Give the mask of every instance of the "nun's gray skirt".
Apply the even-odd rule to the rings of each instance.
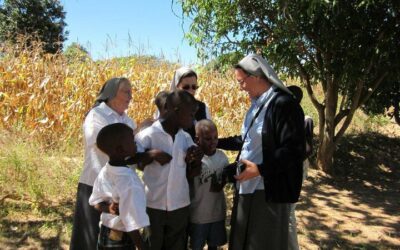
[[[290,203],[276,203],[266,202],[264,190],[258,190],[251,194],[241,194],[236,197],[236,202],[232,217],[232,227],[229,242],[229,250],[284,250],[288,249],[288,235],[290,208]]]

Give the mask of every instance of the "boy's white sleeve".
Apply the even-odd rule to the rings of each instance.
[[[135,135],[135,140],[137,148],[137,152],[145,152],[146,150],[151,148],[151,142],[150,137],[143,133],[145,130]]]
[[[119,216],[127,232],[140,229],[150,225],[149,219],[146,210],[146,201],[144,188],[138,177],[124,176],[122,181],[118,182],[117,188],[119,195]]]
[[[92,206],[94,206],[102,202],[107,202],[111,200],[112,194],[110,191],[108,191],[104,188],[107,184],[101,182],[102,179],[100,175],[96,178],[94,185],[93,186],[93,190],[88,202]]]

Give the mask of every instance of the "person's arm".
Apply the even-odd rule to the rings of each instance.
[[[127,160],[127,164],[137,164],[138,169],[143,171],[146,165],[150,164],[154,160],[158,162],[162,165],[163,165],[169,162],[172,158],[172,156],[165,152],[161,150],[157,149],[148,149],[151,148],[151,141],[149,137],[142,133],[138,133],[140,134],[135,135],[135,141],[137,146],[137,150],[138,152],[134,155],[136,156],[131,157]]]
[[[200,175],[202,162],[201,161],[204,155],[204,152],[198,146],[192,145],[187,150],[185,160],[187,167],[187,171],[186,175],[188,179],[192,179],[196,176]]]
[[[225,138],[219,138],[218,141],[217,148],[225,150],[238,151],[240,150],[243,144],[243,142],[242,137],[238,135],[239,136],[233,136]]]
[[[273,117],[275,117],[273,123],[275,135],[266,135],[275,138],[274,144],[275,146],[273,149],[263,146],[263,162],[257,165],[253,162],[243,159],[241,161],[245,166],[243,170],[239,175],[234,177],[239,181],[245,181],[260,175],[266,178],[271,178],[271,173],[275,173],[278,171],[284,172],[291,167],[293,162],[298,161],[302,162],[305,154],[304,120],[304,116],[300,106],[297,106],[297,103],[288,101],[284,99],[275,105]],[[269,122],[264,118],[264,123]]]
[[[137,168],[142,171],[144,170],[145,166],[149,164],[154,161],[156,161],[160,163],[160,165],[163,165],[171,161],[172,157],[172,156],[165,152],[161,150],[155,149],[151,149],[144,152],[142,152],[136,153],[134,157],[131,157],[126,160],[127,164],[137,164]]]
[[[261,175],[265,177],[271,176],[272,173],[285,172],[289,170],[295,163],[303,162],[305,155],[305,142],[304,119],[304,114],[299,104],[293,101],[287,99],[287,97],[283,97],[282,100],[277,100],[274,109],[271,110],[273,118],[272,123],[274,134],[272,138],[264,138],[264,136],[270,136],[263,134],[263,163],[258,165],[258,168]],[[264,145],[264,142],[269,140],[273,140],[274,146],[268,145]],[[269,121],[265,120],[264,123]]]
[[[116,215],[118,215],[118,203],[111,203],[105,202],[101,202],[95,205],[94,204],[94,208],[98,211],[102,213],[108,213]]]

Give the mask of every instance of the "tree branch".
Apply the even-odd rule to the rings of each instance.
[[[349,114],[350,110],[351,109],[341,109],[339,113],[336,115],[335,120],[335,127],[339,124],[341,120]]]
[[[299,60],[296,60],[296,62],[299,68],[300,74],[303,80],[305,81],[306,85],[306,89],[309,96],[313,104],[318,111],[324,109],[324,106],[320,103],[318,101],[315,95],[314,94],[311,84],[310,76],[309,75],[301,64]]]
[[[337,141],[344,133],[350,124],[355,112],[359,106],[358,106],[361,96],[362,90],[364,85],[362,80],[359,80],[357,84],[356,90],[354,96],[353,95],[351,106],[349,110],[345,120],[342,126],[336,135],[335,134],[334,140]],[[336,123],[336,119],[335,117],[335,121]]]
[[[388,72],[385,72],[374,82],[372,87],[370,91],[369,89],[368,92],[364,97],[359,103],[358,107],[359,107],[365,103],[371,96],[375,91],[380,84],[381,84],[384,79],[388,74]]]

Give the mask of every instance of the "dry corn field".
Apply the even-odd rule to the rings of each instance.
[[[154,59],[149,57],[106,60],[97,62],[89,60],[81,61],[68,61],[62,54],[48,55],[42,55],[40,48],[29,50],[22,50],[18,47],[8,48],[2,47],[3,55],[0,61],[0,105],[1,123],[4,129],[24,129],[36,138],[39,138],[48,144],[56,143],[80,135],[80,128],[85,114],[93,104],[97,94],[104,82],[109,78],[123,76],[132,81],[133,99],[128,113],[137,123],[151,116],[156,111],[152,100],[160,90],[168,90],[175,69],[180,66],[163,61]],[[238,87],[231,78],[211,72],[199,71],[199,83],[198,98],[208,104],[214,119],[220,129],[220,134],[229,134],[237,132],[247,105],[247,98],[244,93],[239,93]]]

